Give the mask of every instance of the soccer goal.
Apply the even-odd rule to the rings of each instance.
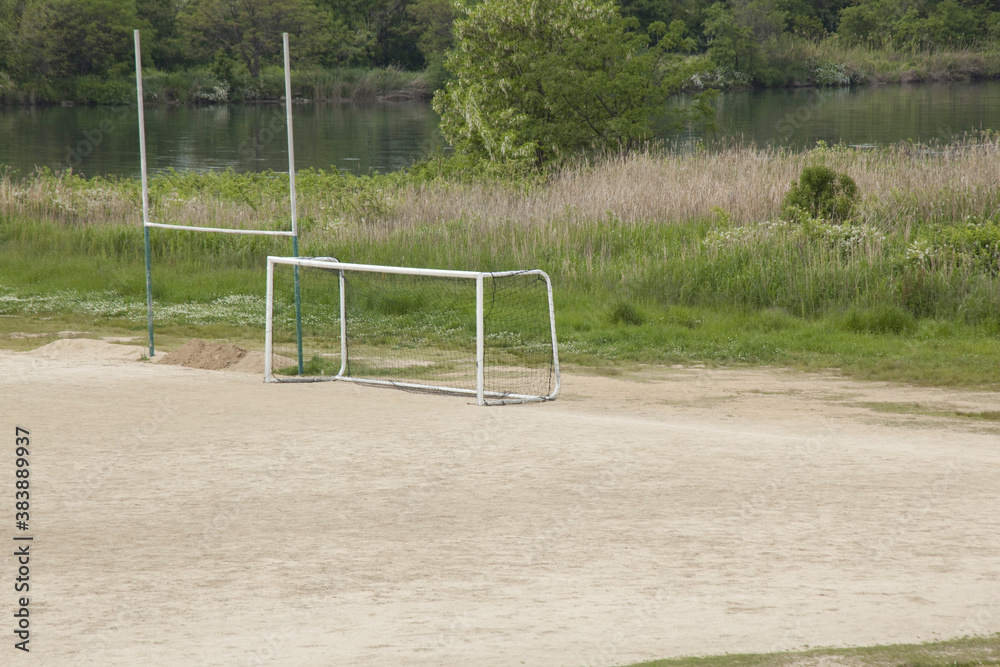
[[[268,257],[265,352],[265,382],[283,382],[337,380],[404,389],[476,396],[479,405],[488,405],[553,400],[559,391],[559,367],[551,281],[541,270],[486,272],[439,270],[342,263],[330,258]],[[301,338],[297,333],[294,269],[298,268]],[[301,373],[295,359],[303,359]]]

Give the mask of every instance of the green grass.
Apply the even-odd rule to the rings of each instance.
[[[760,274],[749,281],[720,269],[697,271],[706,259],[692,256],[690,262],[634,276],[633,299],[622,300],[620,266],[585,277],[560,268],[562,261],[543,266],[554,273],[561,359],[578,364],[631,363],[706,363],[722,365],[776,365],[810,369],[838,368],[857,377],[934,385],[999,387],[1000,341],[996,320],[987,317],[965,322],[960,294],[944,293],[958,301],[939,304],[941,315],[918,317],[896,304],[852,307],[847,293],[841,302],[811,298],[804,316],[796,299],[787,296],[786,307],[751,291]],[[0,314],[26,320],[57,316],[60,329],[87,330],[106,320],[123,322],[142,330],[146,312],[143,262],[136,252],[115,258],[99,256],[84,249],[73,251],[61,236],[72,230],[52,229],[53,252],[38,238],[29,243],[7,241],[0,246]],[[226,339],[260,340],[264,313],[264,253],[272,249],[242,247],[235,241],[202,258],[180,246],[160,251],[153,269],[157,330],[223,328]],[[359,249],[345,258],[376,257],[373,261],[398,262],[397,253],[418,254],[418,247],[400,242]],[[670,284],[672,274],[705,284],[690,285],[682,304]],[[244,253],[237,266],[226,266],[225,251]],[[647,253],[632,249],[630,262],[641,262]],[[797,274],[779,279],[782,283],[810,277]],[[687,235],[680,232],[673,242],[680,245]],[[8,231],[16,224],[7,220],[3,228]]]
[[[367,263],[475,270],[542,268],[554,278],[561,359],[578,364],[686,363],[776,365],[808,369],[838,368],[856,377],[932,385],[1000,387],[1000,211],[994,187],[1000,140],[988,135],[983,143],[963,143],[931,155],[903,147],[876,155],[834,147],[799,153],[742,150],[685,157],[638,155],[531,176],[468,171],[437,160],[403,173],[361,178],[337,173],[305,172],[300,179],[301,254]],[[139,187],[129,179],[87,179],[43,172],[23,178],[0,176],[0,315],[21,320],[60,318],[62,330],[89,330],[104,321],[121,321],[141,329],[146,317],[142,235],[135,222]],[[151,233],[157,330],[166,332],[215,328],[228,338],[261,339],[266,255],[291,255],[289,240],[153,229]],[[287,224],[287,177],[274,174],[171,174],[152,178],[153,208],[160,218],[196,224],[274,228]],[[842,225],[805,218],[782,220],[778,209],[790,173],[812,159],[852,173],[863,193],[856,215]],[[712,191],[727,173],[750,177],[745,183],[726,181],[727,186],[768,195],[740,197],[736,208],[725,212],[697,189]],[[408,296],[388,297],[379,307],[387,318],[409,309]],[[692,184],[684,190],[656,185],[679,175]]]
[[[667,659],[634,664],[629,667],[804,667],[812,665],[832,664],[841,667],[969,667],[987,665],[1000,665],[1000,635],[972,637],[923,644],[904,644],[858,648],[826,649],[765,654],[738,654],[708,657]]]
[[[985,411],[971,412],[955,410],[936,406],[931,406],[915,403],[872,402],[862,404],[863,406],[879,412],[895,414],[908,414],[956,418],[963,418],[984,421],[1000,421],[1000,411]]]

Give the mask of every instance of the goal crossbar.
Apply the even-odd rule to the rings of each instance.
[[[209,227],[203,227],[162,223],[149,222],[144,225],[145,227],[187,231],[237,234],[242,235],[285,236],[292,237],[296,236],[296,232],[289,231],[255,230]]]
[[[544,271],[536,269],[493,272],[484,272],[375,265],[341,262],[327,258],[269,257],[267,261],[264,370],[265,382],[310,382],[335,380],[370,385],[434,391],[464,395],[476,395],[478,405],[491,405],[554,400],[560,389],[560,378],[552,286],[550,278]],[[426,384],[415,382],[379,379],[374,377],[355,377],[348,375],[348,342],[345,274],[353,272],[403,275],[431,278],[446,278],[475,281],[476,345],[476,389]],[[514,276],[535,276],[545,282],[548,322],[547,333],[551,340],[551,365],[554,381],[549,392],[543,395],[491,390],[486,388],[484,375],[486,338],[484,323],[484,280]],[[291,376],[277,379],[273,369],[274,333],[275,267],[279,265],[321,269],[338,273],[339,300],[340,368],[335,375],[320,377]]]
[[[194,232],[279,237],[290,237],[292,241],[292,253],[298,255],[298,231],[293,126],[289,36],[287,32],[282,34],[285,93],[285,119],[287,140],[290,212],[290,230],[262,230],[201,226],[156,222],[150,220],[149,189],[146,143],[143,77],[140,36],[140,30],[136,29],[134,33],[134,44],[140,156],[142,222],[144,241],[148,344],[150,358],[155,356],[152,274],[152,256],[150,234],[150,228]],[[301,357],[298,364],[301,371]]]

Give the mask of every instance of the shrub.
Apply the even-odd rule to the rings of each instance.
[[[73,100],[78,103],[84,104],[115,105],[134,104],[136,99],[136,89],[134,83],[123,79],[105,79],[92,75],[76,78]]]
[[[845,173],[838,173],[823,165],[815,165],[804,168],[798,180],[793,182],[790,190],[784,198],[782,210],[787,215],[796,216],[801,210],[813,218],[821,218],[833,221],[844,221],[852,212],[857,201],[858,189],[853,179]]]
[[[645,321],[645,319],[635,306],[630,303],[623,301],[614,306],[611,311],[609,317],[612,324],[623,324],[633,326],[641,326]]]
[[[881,305],[873,308],[855,308],[848,313],[845,324],[848,330],[857,333],[887,334],[898,335],[915,331],[917,324],[915,318],[909,313],[894,305]]]

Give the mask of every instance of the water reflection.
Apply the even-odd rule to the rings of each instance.
[[[823,89],[793,89],[729,93],[719,98],[719,133],[713,137],[723,143],[731,140],[809,148],[821,140],[831,144],[883,144],[904,141],[946,141],[972,129],[1000,129],[1000,82]],[[437,116],[426,103],[375,103],[367,104],[303,104],[294,106],[296,168],[341,169],[361,174],[399,170],[443,147]],[[284,105],[151,106],[145,110],[149,170],[288,170]],[[137,177],[139,170],[137,109],[129,107],[64,107],[38,108],[0,108],[0,163],[27,172],[38,166],[59,169],[71,168],[86,175],[111,174]],[[703,138],[691,132],[671,132],[664,129],[661,136],[688,145]]]

